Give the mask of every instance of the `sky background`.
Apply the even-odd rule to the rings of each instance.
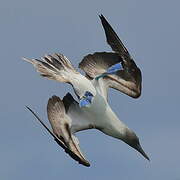
[[[180,54],[180,13],[179,9],[180,4],[179,0],[153,0],[149,1],[139,0],[114,0],[110,1],[96,0],[87,1],[81,0],[72,1],[66,0],[39,1],[35,0],[28,1],[24,0],[1,0],[0,11],[0,92],[0,179],[4,180],[61,179],[99,180],[120,179],[126,180],[133,179],[160,180],[180,180],[180,122],[179,118],[180,108],[180,80]],[[133,149],[116,139],[109,137],[98,131],[94,130],[85,131],[78,134],[82,150],[91,164],[90,168],[83,167],[69,157],[63,151],[25,108],[27,104],[36,111],[47,124],[46,107],[48,98],[55,94],[62,97],[68,92],[72,92],[72,88],[68,85],[44,79],[40,76],[30,64],[22,61],[21,57],[37,58],[49,53],[60,52],[67,56],[76,68],[83,57],[89,53],[111,51],[110,47],[106,44],[104,32],[98,17],[101,13],[106,17],[124,43],[142,71],[143,79],[142,96],[138,99],[133,99],[114,90],[110,90],[110,104],[121,120],[136,132],[144,149],[151,159],[150,163]]]

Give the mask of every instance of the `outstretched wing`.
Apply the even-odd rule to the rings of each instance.
[[[79,105],[75,100],[70,93],[67,93],[66,97],[65,95],[62,101],[58,96],[51,96],[53,97],[49,99],[47,106],[47,112],[48,118],[52,128],[53,132],[50,130],[36,114],[35,112],[28,107],[27,107],[29,111],[31,111],[36,118],[45,128],[51,135],[54,139],[65,151],[68,154],[75,160],[79,162],[81,164],[85,166],[90,166],[90,164],[86,159],[80,149],[79,142],[76,136],[75,137],[75,133],[83,130],[95,128],[92,124],[91,120],[93,117],[89,115],[86,111],[79,107]]]
[[[53,130],[54,134],[61,139],[62,139],[67,148],[79,157],[80,163],[87,166],[90,166],[89,162],[86,160],[80,149],[78,140],[72,132],[71,129],[73,119],[70,118],[66,112],[65,107],[63,102],[59,97],[55,96],[54,96],[48,100],[47,111],[49,121]]]
[[[33,64],[36,69],[40,74],[42,76],[52,80],[56,80],[56,81],[68,83],[72,85],[75,91],[76,95],[80,98],[83,96],[86,91],[88,91],[92,93],[95,97],[96,92],[95,89],[90,81],[85,77],[75,70],[68,59],[62,54],[54,54],[52,55],[47,55],[41,58],[43,60],[33,59],[22,58],[26,61],[32,64]]]

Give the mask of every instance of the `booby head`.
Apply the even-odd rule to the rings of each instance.
[[[150,161],[149,157],[147,155],[142,148],[140,144],[139,139],[136,134],[132,131],[128,130],[126,133],[126,137],[127,138],[123,139],[123,141],[133,148],[137,150],[142,156],[143,154],[143,157]]]

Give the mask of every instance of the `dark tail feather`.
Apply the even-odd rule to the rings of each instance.
[[[40,74],[40,75],[49,79],[56,80],[60,82],[70,82],[69,79],[70,76],[73,76],[74,73],[78,73],[73,67],[70,62],[64,55],[60,54],[55,54],[53,55],[47,55],[41,58],[42,60],[35,59],[31,59],[23,58],[23,60],[24,60],[32,64],[33,64],[36,69]]]

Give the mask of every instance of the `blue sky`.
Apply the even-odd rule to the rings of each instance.
[[[97,1],[93,0],[89,1],[78,0],[74,1],[67,0],[37,1],[33,0],[29,1],[20,0],[12,1],[1,1],[0,12],[0,56],[1,62],[0,71],[1,93],[0,98],[1,118],[0,135],[1,148],[0,159],[0,179],[6,180],[23,179],[29,180],[42,178],[43,180],[72,178],[76,179],[97,180],[121,179],[125,180],[134,179],[169,179],[176,180],[180,179],[180,143],[179,139],[180,135],[179,108],[180,104],[180,85],[179,81],[180,73],[180,61],[179,56],[180,38],[179,34],[180,30],[180,13],[179,8],[180,4],[178,0],[167,1],[161,0],[142,1],[144,0]],[[46,110],[46,105],[49,97],[55,94],[62,97],[68,92],[72,92],[72,88],[68,85],[44,79],[37,74],[32,66],[22,61],[20,57],[38,58],[48,53],[60,52],[67,56],[76,68],[83,57],[89,53],[107,51],[112,51],[105,41],[105,36],[98,16],[101,12],[105,16],[118,34],[142,71],[143,77],[143,87],[142,96],[138,99],[133,99],[114,90],[109,91],[111,98],[110,103],[114,111],[118,114],[119,118],[135,131],[140,138],[141,144],[151,159],[150,163],[134,150],[118,140],[107,136],[95,130],[85,131],[78,134],[82,149],[91,164],[90,168],[84,167],[71,160],[36,121],[32,115],[25,109],[25,105],[30,105],[47,123]]]

